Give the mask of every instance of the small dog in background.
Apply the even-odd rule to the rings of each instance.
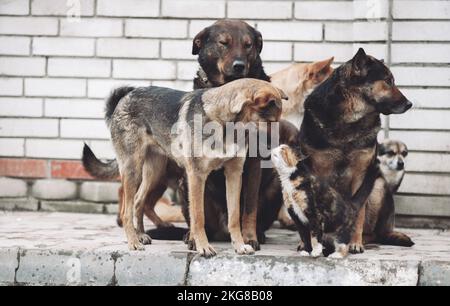
[[[272,151],[271,159],[279,175],[283,191],[284,204],[296,225],[302,241],[298,249],[303,256],[319,257],[323,254],[335,258],[342,258],[348,256],[348,248],[357,214],[370,195],[375,181],[379,175],[379,170],[375,163],[369,168],[361,186],[354,196],[350,199],[345,199],[333,188],[325,180],[312,175],[305,162],[306,157],[302,156],[299,152],[286,145],[282,145]]]
[[[283,102],[283,109],[281,118],[288,121],[298,128],[300,128],[304,112],[304,102],[309,94],[332,74],[333,70],[331,66],[335,58],[333,57],[329,59],[306,64],[300,63],[295,63],[286,68],[271,75],[271,83],[278,88],[280,88],[288,96],[288,100]]]
[[[379,144],[378,151],[378,159],[380,163],[380,169],[383,176],[390,190],[394,194],[398,189],[403,179],[405,172],[405,159],[408,155],[408,151],[407,147],[403,142],[395,140],[386,139],[381,143]]]

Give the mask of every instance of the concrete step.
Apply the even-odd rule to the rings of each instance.
[[[301,257],[296,251],[298,240],[297,233],[274,228],[267,233],[268,240],[261,251],[252,256],[236,256],[228,243],[212,243],[219,255],[210,259],[205,259],[188,250],[181,241],[155,241],[142,252],[128,252],[123,230],[115,226],[115,216],[86,214],[26,212],[0,212],[0,284],[5,285],[207,285],[424,285],[450,285],[450,232],[434,230],[402,230],[413,237],[416,245],[411,248],[370,245],[364,254],[352,255],[343,260]]]

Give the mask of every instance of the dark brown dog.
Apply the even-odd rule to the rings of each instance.
[[[408,101],[395,85],[393,75],[383,62],[367,55],[361,48],[353,59],[336,69],[333,74],[308,97],[305,103],[305,114],[299,137],[302,151],[309,158],[306,162],[314,175],[328,179],[333,187],[345,198],[350,198],[359,189],[368,169],[375,159],[377,152],[377,134],[381,128],[380,113],[387,115],[404,113],[412,107],[412,102]],[[363,252],[363,229],[365,221],[366,209],[365,204],[358,214],[353,235],[350,244],[350,252],[356,253]],[[378,237],[381,241],[392,234],[393,222],[391,227],[383,227],[389,230],[379,234],[384,237]],[[404,234],[402,239],[409,240]]]

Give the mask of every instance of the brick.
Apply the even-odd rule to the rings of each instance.
[[[450,151],[450,133],[437,131],[432,132],[428,131],[389,131],[389,137],[393,139],[397,139],[401,140],[407,144],[409,150],[428,151]]]
[[[24,156],[24,139],[14,138],[1,138],[0,141],[0,156],[16,157],[20,157]]]
[[[149,20],[133,19],[129,19],[125,21],[125,35],[129,37],[139,37],[162,38],[186,38],[187,34],[187,28],[188,22],[183,20]],[[160,29],[164,29],[163,31]]]
[[[450,199],[442,197],[412,196],[403,196],[395,196],[394,200],[395,202],[395,210],[397,215],[426,216],[446,217],[450,217],[449,209],[450,205]]]
[[[0,17],[0,34],[6,34],[29,35],[57,35],[58,31],[58,21],[56,18],[38,17]]]
[[[31,7],[32,11],[32,15],[42,15],[63,16],[72,15],[76,14],[80,16],[93,16],[94,12],[94,0],[82,0],[74,1],[48,0],[33,0]],[[75,5],[78,1],[79,5]]]
[[[80,193],[80,198],[87,201],[102,203],[110,203],[118,201],[118,190],[121,185],[120,183],[102,182],[85,182],[81,184]]]
[[[0,197],[0,210],[7,211],[23,211],[27,212],[38,211],[39,205],[38,200],[31,198],[7,198],[1,199]],[[0,274],[1,276],[1,271]]]
[[[165,40],[161,42],[161,52],[162,58],[173,59],[186,59],[193,60],[197,57],[191,54],[192,48],[192,42],[190,41]]]
[[[295,18],[309,20],[307,19],[318,20],[353,20],[353,11],[352,2],[344,1],[305,1],[299,2],[295,2]]]
[[[225,18],[225,2],[217,0],[218,1],[196,0],[187,1],[183,0],[164,0],[162,3],[162,16],[165,17],[197,18]]]
[[[41,79],[25,79],[25,92],[27,96],[36,96],[59,97],[81,97],[85,96],[86,92],[86,81],[81,79],[66,79],[46,78]]]
[[[446,173],[450,173],[450,154],[425,153],[415,152],[410,152],[406,160],[406,167],[407,171],[426,172]]]
[[[91,203],[83,201],[69,200],[52,200],[50,201],[41,201],[40,211],[47,212],[60,212],[69,213],[92,214],[102,214],[104,211],[104,206],[100,204],[96,203]]]
[[[264,43],[263,49],[261,55],[263,61],[267,60],[268,61],[292,61],[292,44],[290,43],[278,42],[266,42],[268,43]]]
[[[182,80],[193,80],[200,65],[196,62],[186,61],[179,61],[177,64],[177,79]]]
[[[98,119],[104,117],[104,111],[105,103],[103,100],[85,99],[45,99],[45,117],[70,118],[94,118]]]
[[[189,38],[193,38],[201,31],[205,28],[210,26],[214,24],[217,21],[215,20],[191,20],[189,26]]]
[[[110,214],[114,215],[118,214],[119,210],[119,208],[117,204],[105,204],[104,206],[105,210],[104,214]]]
[[[446,44],[422,44],[396,43],[392,45],[392,62],[395,63],[450,63],[450,45]]]
[[[413,102],[415,108],[450,108],[450,89],[433,89],[429,88],[427,89],[401,88],[402,93],[411,101]],[[428,98],[433,96],[433,99]]]
[[[450,68],[444,67],[392,67],[391,70],[395,78],[397,85],[414,86],[448,86],[450,83]]]
[[[10,0],[8,1],[1,1],[0,4],[0,15],[28,15],[29,13],[29,0]]]
[[[47,162],[44,160],[22,159],[16,159],[0,158],[0,176],[22,177],[33,178],[42,178],[47,176]]]
[[[97,40],[97,56],[104,57],[145,58],[159,58],[159,40],[143,39],[122,39],[106,38],[102,38]]]
[[[0,57],[0,75],[11,76],[41,76],[45,75],[45,70],[46,62],[45,58],[35,58],[13,57]]]
[[[105,98],[109,96],[113,89],[123,86],[149,86],[151,81],[129,80],[123,80],[101,79],[89,79],[88,82],[88,98]]]
[[[58,137],[58,120],[52,119],[37,119],[31,118],[25,119],[13,118],[4,118],[0,120],[0,136],[9,137]]]
[[[61,36],[88,37],[118,37],[122,36],[123,25],[122,24],[122,20],[116,19],[105,19],[103,18],[87,19],[82,18],[80,22],[73,22],[69,19],[61,20],[60,23]]]
[[[30,47],[31,39],[27,37],[17,37],[1,36],[0,39],[0,54],[9,55],[29,55],[30,53]]]
[[[50,58],[48,61],[48,75],[51,76],[81,77],[109,77],[111,73],[111,61],[104,59],[79,59],[57,58]]]
[[[450,111],[438,110],[413,110],[398,116],[392,115],[390,118],[390,127],[394,129],[420,129],[443,130],[450,130]]]
[[[377,0],[373,1],[361,0],[354,0],[353,3],[353,15],[355,19],[366,19],[371,20],[376,19],[387,18],[389,15],[389,0]]]
[[[25,144],[27,157],[42,158],[74,159],[80,159],[82,151],[83,145],[83,141],[77,140],[50,139],[49,139],[27,139]]]
[[[43,114],[42,109],[43,103],[43,99],[29,98],[22,98],[10,97],[8,98],[0,98],[0,116],[5,117],[41,117]]]
[[[420,174],[407,173],[404,178],[401,186],[400,187],[399,192],[403,193],[422,194],[450,195],[450,190],[448,186],[450,186],[450,176],[446,175]]]
[[[450,22],[409,22],[394,22],[392,29],[392,37],[393,41],[450,41]]]
[[[0,77],[0,95],[5,96],[21,96],[23,91],[23,80],[19,78],[8,78]]]
[[[387,22],[353,22],[353,41],[384,41],[388,40],[388,27]]]
[[[344,42],[349,42],[353,41],[353,24],[351,23],[326,23],[325,26],[325,41],[339,42],[343,41]]]
[[[126,1],[120,0],[99,0],[97,4],[97,15],[102,16],[112,16],[135,17],[157,17],[159,14],[159,0],[130,0]]]
[[[40,199],[51,200],[68,200],[73,199],[77,197],[77,186],[74,182],[70,182],[65,180],[60,180],[47,179],[43,180],[38,180],[33,184],[32,189],[32,193],[33,197]]]
[[[56,160],[52,160],[50,164],[51,170],[51,177],[59,179],[82,179],[84,180],[89,179],[93,179],[84,169],[83,164],[79,161],[72,161]]]
[[[93,151],[98,158],[105,159],[115,159],[116,157],[111,141],[93,140],[91,141],[90,142],[90,146]]]
[[[176,76],[176,66],[174,62],[163,61],[155,60],[113,60],[113,77],[118,78],[143,79],[174,79]]]
[[[18,179],[4,178],[0,178],[0,197],[15,198],[22,197],[26,197],[27,195],[28,187],[26,181]]]
[[[447,1],[402,1],[393,1],[393,17],[396,19],[449,19],[450,13],[450,3]]]
[[[291,19],[292,15],[292,2],[278,2],[256,1],[228,1],[227,18],[248,19]]]
[[[84,38],[63,38],[37,37],[33,39],[33,54],[38,55],[46,55],[69,56],[93,56],[95,52],[95,43],[94,39]]]
[[[304,41],[322,41],[322,23],[298,22],[258,22],[258,30],[262,33],[265,40],[281,40]]]
[[[193,90],[193,82],[191,81],[153,81],[152,84],[153,86],[157,86],[169,88],[177,90],[189,92]]]
[[[110,139],[110,133],[104,121],[105,120],[83,119],[62,119],[60,126],[61,132],[61,137],[66,138],[85,138],[106,139]]]
[[[336,62],[344,62],[351,58],[353,49],[351,44],[314,43],[296,43],[294,47],[294,60],[299,61],[306,62],[322,60],[334,56]]]

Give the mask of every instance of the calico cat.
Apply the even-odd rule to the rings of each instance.
[[[372,190],[375,180],[380,176],[376,160],[373,161],[359,190],[351,199],[345,199],[333,188],[327,182],[312,175],[304,162],[308,158],[301,154],[300,150],[292,148],[286,145],[282,145],[272,150],[271,160],[279,175],[283,191],[284,202],[291,217],[294,221],[301,238],[298,250],[304,256],[318,257],[322,255],[334,258],[345,258],[348,253],[348,246],[353,232],[354,224],[358,211],[366,201]]]

